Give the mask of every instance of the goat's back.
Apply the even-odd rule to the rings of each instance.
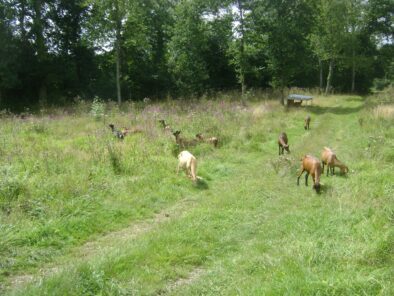
[[[320,160],[317,158],[311,155],[305,155],[302,159],[302,165],[305,170],[311,173],[311,172],[315,172],[315,171],[320,169],[321,172],[321,167]]]

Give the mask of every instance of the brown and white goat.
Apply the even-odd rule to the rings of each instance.
[[[337,157],[334,151],[327,147],[324,147],[324,148],[321,155],[323,172],[324,172],[324,166],[327,165],[327,177],[329,174],[329,170],[331,171],[331,175],[333,175],[335,171],[335,167],[339,167],[341,171],[341,173],[348,173],[349,170],[347,166],[337,159]]]
[[[213,144],[214,147],[217,147],[218,143],[218,138],[216,137],[212,137],[206,138],[202,135],[204,134],[199,133],[195,135],[197,136],[196,137],[200,142],[204,142],[208,143]]]
[[[117,130],[114,125],[114,123],[113,125],[112,123],[108,125],[110,128],[114,136],[119,139],[122,140],[124,139],[125,135],[122,131]]]
[[[313,156],[309,155],[305,155],[301,160],[302,161],[301,166],[300,172],[298,175],[297,181],[297,185],[299,185],[299,180],[304,171],[306,171],[305,181],[305,185],[308,186],[308,179],[309,175],[311,175],[314,183],[313,187],[316,191],[318,194],[320,191],[321,186],[320,183],[320,178],[322,171],[321,165],[319,159]]]
[[[305,118],[304,123],[305,121],[304,128],[305,130],[309,130],[310,128],[311,117],[309,115]]]
[[[197,178],[197,162],[196,158],[189,152],[187,151],[183,151],[178,155],[178,159],[177,174],[179,174],[179,169],[184,169],[187,176],[193,180],[193,182],[196,182]]]
[[[180,136],[181,131],[178,130],[173,133],[173,134],[175,138],[176,142],[176,144],[178,144],[180,148],[184,148],[194,146],[197,144],[197,140],[195,139],[190,139],[192,140],[186,139],[184,139],[184,138]]]
[[[284,132],[282,132],[279,136],[278,141],[279,151],[279,155],[284,154],[284,150],[286,150],[289,154],[290,152],[288,142],[287,134]]]

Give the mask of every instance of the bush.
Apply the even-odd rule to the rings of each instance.
[[[379,91],[380,91],[387,87],[391,84],[391,81],[386,79],[382,79],[376,78],[373,83],[375,89]]]
[[[93,101],[92,104],[90,114],[97,120],[99,120],[104,116],[105,112],[105,105],[103,101],[98,97],[96,96]]]

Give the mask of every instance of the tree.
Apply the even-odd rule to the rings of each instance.
[[[16,72],[17,60],[17,45],[12,35],[12,31],[11,27],[10,22],[13,17],[12,15],[12,11],[9,6],[6,6],[4,2],[4,4],[0,4],[0,40],[3,40],[4,42],[0,48],[0,108],[2,105],[2,100],[3,96],[2,91],[9,89],[15,86],[18,82],[17,71]]]
[[[334,72],[334,67],[343,50],[345,36],[347,27],[346,24],[346,7],[345,2],[338,0],[319,0],[317,7],[317,16],[314,30],[311,35],[312,45],[314,48],[314,52],[319,55],[319,59],[323,61],[327,60],[329,63],[329,67],[325,92],[326,95],[330,91]]]
[[[394,2],[391,0],[369,0],[367,8],[367,25],[369,33],[377,35],[379,39],[385,38],[388,43],[393,43],[394,35],[394,26],[393,22],[394,8]]]
[[[122,76],[122,72],[121,72],[123,40],[124,28],[123,24],[126,18],[127,10],[129,4],[127,0],[90,0],[91,5],[93,5],[94,16],[91,20],[90,32],[91,32],[94,40],[93,41],[102,48],[109,44],[113,48],[116,62],[116,91],[118,104],[121,104],[122,100],[121,82]]]
[[[360,34],[364,31],[365,22],[362,17],[364,9],[362,0],[348,0],[345,2],[347,7],[346,13],[347,17],[347,42],[348,46],[345,47],[349,53],[346,55],[350,56],[351,70],[351,92],[354,93],[355,91],[355,83],[356,77],[357,65],[356,61],[360,60],[358,52],[360,47],[359,38]]]
[[[297,76],[303,75],[303,68],[299,65],[306,65],[309,55],[308,41],[307,37],[311,29],[313,18],[313,7],[310,2],[303,0],[285,0],[281,1],[269,0],[258,2],[254,15],[255,30],[260,32],[260,38],[266,38],[266,51],[268,62],[268,67],[272,75],[272,86],[279,89],[282,93],[280,100],[281,104],[284,104],[284,88],[290,86]]]
[[[193,94],[197,95],[202,93],[209,78],[208,70],[204,55],[208,48],[206,24],[202,20],[202,8],[197,1],[181,1],[175,8],[175,22],[171,34],[172,36],[168,44],[168,53],[167,58],[169,69],[174,78],[175,84],[182,94]]]

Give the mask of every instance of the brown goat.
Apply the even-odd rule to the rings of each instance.
[[[122,132],[124,136],[129,135],[127,134],[143,133],[143,130],[142,129],[137,127],[131,128],[129,128],[123,127],[121,131],[121,134]]]
[[[324,148],[321,155],[323,172],[324,172],[324,166],[327,165],[327,177],[329,174],[329,170],[331,171],[331,175],[334,175],[335,169],[335,167],[339,167],[341,171],[341,173],[347,173],[349,170],[347,166],[337,159],[336,155],[330,148],[326,147],[324,147]]]
[[[181,131],[178,130],[173,133],[173,134],[175,138],[176,142],[176,144],[178,144],[180,148],[184,148],[194,146],[197,144],[197,140],[195,139],[190,139],[192,140],[185,139],[180,136]]]
[[[284,154],[284,150],[286,150],[289,154],[290,152],[288,142],[287,134],[284,132],[282,132],[279,136],[278,141],[279,151],[279,155]]]
[[[195,135],[197,136],[196,137],[200,142],[204,142],[208,143],[213,144],[214,147],[217,147],[218,145],[218,138],[216,137],[212,137],[206,138],[202,135],[204,134],[199,133]]]
[[[308,115],[305,119],[304,129],[307,130],[311,129],[310,128],[311,117]]]
[[[314,183],[313,187],[316,191],[318,194],[320,191],[320,178],[322,170],[321,167],[320,161],[316,157],[309,155],[305,155],[301,160],[302,162],[300,172],[298,175],[297,181],[297,185],[299,185],[299,180],[304,171],[306,171],[305,181],[305,185],[308,186],[308,181],[309,173],[312,177]]]

